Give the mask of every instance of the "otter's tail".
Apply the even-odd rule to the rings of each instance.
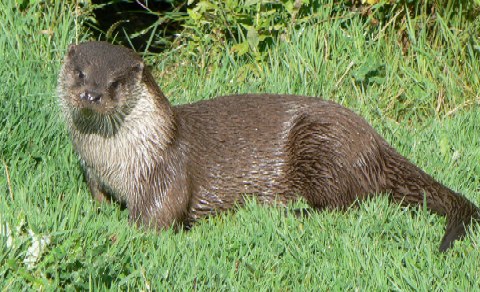
[[[428,208],[435,213],[441,215],[446,216],[447,220],[446,231],[439,248],[442,252],[453,246],[454,241],[460,239],[465,236],[468,227],[472,221],[476,221],[480,222],[480,209],[463,196],[453,191],[436,181],[431,177],[398,153],[392,148],[388,146],[384,152],[385,158],[386,191],[390,192],[394,201],[409,205],[418,204],[423,204],[424,199]]]

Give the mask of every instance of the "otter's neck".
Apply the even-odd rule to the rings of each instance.
[[[130,114],[126,117],[121,129],[120,133],[127,135],[126,139],[132,139],[132,142],[139,143],[145,143],[163,151],[174,140],[176,129],[176,118],[170,104],[153,80],[151,81],[147,78],[144,83],[141,83],[134,96],[138,98]],[[149,73],[147,77],[152,77]],[[135,147],[139,147],[138,143]]]

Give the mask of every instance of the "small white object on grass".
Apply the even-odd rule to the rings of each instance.
[[[24,259],[24,263],[28,269],[32,269],[35,265],[42,254],[45,248],[50,242],[50,237],[48,236],[44,236],[40,237],[36,235],[33,231],[29,229],[28,232],[32,240],[32,244],[28,249],[26,255]]]

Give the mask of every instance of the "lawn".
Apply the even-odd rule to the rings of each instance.
[[[385,197],[371,200],[346,212],[316,212],[307,218],[296,218],[279,207],[263,207],[252,201],[238,211],[203,220],[188,232],[167,231],[158,233],[128,225],[128,213],[113,205],[98,205],[91,200],[61,117],[55,90],[58,70],[68,44],[85,38],[71,7],[57,1],[49,8],[32,7],[20,13],[14,6],[14,0],[0,2],[0,104],[0,285],[4,291],[25,289],[46,290],[63,289],[210,290],[471,290],[480,287],[480,230],[476,230],[444,255],[437,252],[446,219],[431,214],[422,208],[405,208],[389,203]],[[175,105],[232,93],[287,93],[317,96],[336,101],[365,117],[396,149],[438,180],[480,205],[480,133],[478,104],[480,83],[478,49],[471,44],[464,45],[461,31],[450,29],[445,19],[435,19],[443,32],[432,39],[426,31],[409,31],[412,44],[406,53],[398,43],[395,27],[387,24],[376,28],[368,27],[358,15],[346,13],[342,18],[329,19],[326,13],[324,22],[292,32],[287,41],[278,41],[262,62],[249,62],[232,56],[227,49],[221,56],[212,57],[168,52],[147,58],[163,91]]]

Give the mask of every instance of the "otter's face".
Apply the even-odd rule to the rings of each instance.
[[[74,123],[81,128],[101,129],[106,127],[111,130],[119,125],[128,114],[138,98],[139,85],[142,81],[144,65],[140,57],[132,51],[120,46],[116,46],[103,42],[88,42],[78,45],[71,45],[67,54],[59,79],[58,91],[65,110],[69,111]],[[102,125],[107,122],[111,125]]]

